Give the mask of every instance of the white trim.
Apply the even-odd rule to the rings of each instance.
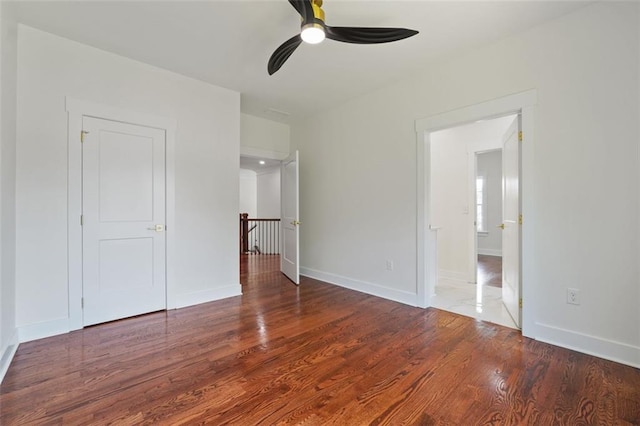
[[[467,256],[468,282],[477,283],[477,272],[478,268],[477,259],[478,238],[476,222],[477,216],[477,206],[476,202],[477,186],[476,180],[477,176],[477,154],[472,147],[471,151],[467,153],[468,158],[467,175],[467,197],[468,213],[466,223],[466,233],[471,243],[468,246]],[[483,190],[483,196],[486,205],[486,190]],[[486,220],[486,212],[485,217]]]
[[[286,153],[277,151],[272,151],[259,148],[250,147],[244,146],[240,146],[240,157],[248,157],[278,160],[282,161],[289,157],[290,153]]]
[[[417,306],[423,308],[431,307],[431,297],[435,296],[435,285],[437,281],[437,246],[438,232],[441,228],[433,225],[426,218],[429,213],[429,207],[428,203],[431,198],[428,166],[431,162],[429,144],[421,141],[420,134],[417,134],[417,221],[416,225],[417,233],[416,249],[417,257],[416,286]],[[422,139],[430,139],[430,135],[422,133]],[[435,283],[428,287],[427,283]],[[427,257],[427,253],[434,254]]]
[[[5,376],[14,357],[19,345],[18,334],[16,329],[7,346],[4,350],[2,354],[0,354],[0,382],[1,384]]]
[[[195,305],[214,301],[231,297],[240,296],[242,293],[242,288],[240,284],[233,284],[227,286],[210,290],[205,290],[179,294],[175,294],[175,304],[174,308],[181,308]]]
[[[82,231],[79,220],[82,209],[81,188],[82,176],[81,172],[82,160],[81,147],[79,137],[82,130],[82,117],[87,116],[165,130],[166,157],[166,275],[167,309],[176,307],[175,283],[174,276],[175,244],[173,238],[175,227],[175,146],[177,123],[174,119],[121,109],[92,102],[66,97],[66,110],[68,114],[68,185],[68,282],[69,314],[67,331],[81,329],[83,325],[83,316],[81,303],[82,293]]]
[[[397,302],[412,306],[417,306],[417,295],[414,293],[392,289],[375,284],[338,275],[336,274],[320,271],[304,267],[300,267],[300,274],[304,276],[342,287],[368,294]]]
[[[63,318],[54,320],[18,327],[18,332],[19,342],[22,343],[39,339],[67,333],[70,331],[70,326],[71,322],[69,318]]]
[[[511,113],[515,114],[519,112],[523,107],[536,105],[537,101],[537,94],[535,89],[523,92],[514,94],[473,105],[416,120],[415,125],[416,132],[420,134],[424,132],[432,132],[465,124],[480,120],[502,117]]]
[[[96,118],[103,118],[114,121],[160,129],[175,132],[177,127],[177,123],[175,119],[143,113],[138,111],[127,110],[93,102],[66,97],[66,111],[71,114],[88,116]]]
[[[586,334],[568,330],[536,322],[538,333],[534,338],[540,341],[572,350],[623,364],[638,368],[640,368],[640,347],[631,345]]]
[[[478,248],[478,254],[483,255],[493,256],[502,257],[502,251],[503,250],[499,249],[498,249]]]
[[[537,100],[536,90],[529,90],[424,118],[415,120],[417,161],[417,279],[416,287],[420,307],[430,307],[430,298],[436,283],[435,273],[428,271],[435,271],[434,258],[436,257],[433,232],[426,231],[430,223],[429,208],[431,195],[429,191],[430,160],[429,156],[430,146],[430,133],[436,131],[480,120],[501,117],[506,115],[520,113],[524,140],[522,146],[522,161],[521,172],[523,201],[522,210],[524,221],[522,228],[522,298],[527,301],[524,305],[522,313],[522,334],[530,337],[534,335],[536,325],[533,320],[531,306],[535,306],[535,286],[528,283],[535,283],[534,254],[535,227],[533,178],[534,162],[534,133],[533,129],[534,111]]]

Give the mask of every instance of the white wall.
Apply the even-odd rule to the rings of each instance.
[[[15,318],[15,186],[16,182],[15,171],[16,131],[15,119],[16,115],[17,29],[13,16],[12,4],[8,2],[1,2],[0,7],[0,180],[0,333],[0,382],[4,376],[17,346],[17,334]]]
[[[285,124],[242,113],[240,118],[241,128],[241,154],[244,156],[275,159],[279,160],[284,159],[289,155],[290,149],[290,126]]]
[[[433,65],[418,74],[292,125],[292,145],[301,152],[301,261],[306,275],[330,278],[337,283],[409,303],[416,300],[416,199],[416,147],[415,120],[535,88],[538,98],[534,122],[533,193],[522,195],[534,201],[535,214],[524,219],[535,231],[535,240],[530,243],[535,275],[526,277],[524,307],[534,323],[530,332],[536,338],[640,366],[640,280],[638,264],[639,211],[638,98],[639,60],[638,5],[633,3],[599,2],[517,35]],[[566,304],[566,287],[581,289],[581,306]],[[395,260],[394,271],[385,271],[385,259]]]
[[[280,218],[281,210],[280,199],[280,168],[275,167],[262,171],[257,174],[257,211],[258,217],[267,219]]]
[[[239,202],[239,213],[248,213],[250,218],[258,218],[258,209],[257,204],[258,194],[257,192],[258,184],[256,172],[252,170],[240,169],[239,178],[240,176],[239,187],[239,193],[240,197]]]
[[[438,263],[438,277],[473,282],[473,273],[470,269],[470,250],[472,242],[470,238],[473,226],[473,207],[469,205],[469,187],[468,140],[461,138],[459,129],[452,129],[434,133],[431,138],[431,182],[432,203],[431,208],[432,226],[439,228],[437,237]]]
[[[487,211],[486,220],[486,232],[478,233],[478,254],[482,254],[498,256],[502,256],[502,232],[498,227],[502,222],[502,150],[488,152],[482,153],[477,155],[477,175],[484,177],[485,181],[486,201],[486,207]]]
[[[22,337],[23,331],[31,338],[63,331],[68,316],[67,229],[67,117],[65,110],[65,96],[133,111],[175,119],[177,123],[175,154],[175,196],[174,265],[168,265],[173,271],[176,306],[189,305],[240,293],[237,230],[239,194],[240,97],[238,93],[197,81],[20,25],[18,43],[18,134],[17,165],[16,321]]]

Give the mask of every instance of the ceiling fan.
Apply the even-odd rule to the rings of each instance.
[[[401,40],[416,35],[418,31],[402,28],[379,28],[357,27],[332,27],[325,24],[325,15],[322,9],[323,0],[289,0],[289,2],[302,17],[301,33],[291,38],[278,47],[272,55],[268,63],[268,74],[272,75],[278,71],[296,49],[303,41],[310,44],[317,44],[328,38],[337,41],[359,44],[374,44],[391,42]]]

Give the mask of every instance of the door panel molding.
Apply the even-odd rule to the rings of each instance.
[[[177,124],[175,119],[128,110],[70,97],[65,98],[66,105],[68,132],[68,216],[67,220],[68,244],[68,292],[69,314],[69,331],[83,328],[82,295],[82,229],[80,225],[80,217],[82,210],[82,154],[80,137],[82,129],[82,120],[84,116],[165,130],[166,208],[166,223],[168,231],[166,235],[166,277],[167,309],[176,308],[174,274],[175,244],[173,234],[175,227],[175,139]]]

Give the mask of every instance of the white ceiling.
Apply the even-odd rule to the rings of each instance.
[[[354,45],[328,40],[319,45],[301,45],[283,67],[273,76],[267,75],[267,62],[272,52],[283,42],[299,32],[300,18],[287,0],[125,1],[17,1],[18,22],[108,51],[240,92],[243,112],[282,122],[339,104],[423,69],[432,61],[494,41],[569,12],[590,3],[575,1],[473,1],[325,0],[323,8],[328,26],[390,26],[416,29],[421,33],[409,39],[382,45]],[[286,112],[288,116],[272,110]]]
[[[240,168],[245,169],[252,170],[258,173],[266,172],[270,172],[276,167],[280,167],[281,161],[278,160],[257,158],[252,157],[240,156]],[[264,164],[260,164],[260,162],[264,162]]]

